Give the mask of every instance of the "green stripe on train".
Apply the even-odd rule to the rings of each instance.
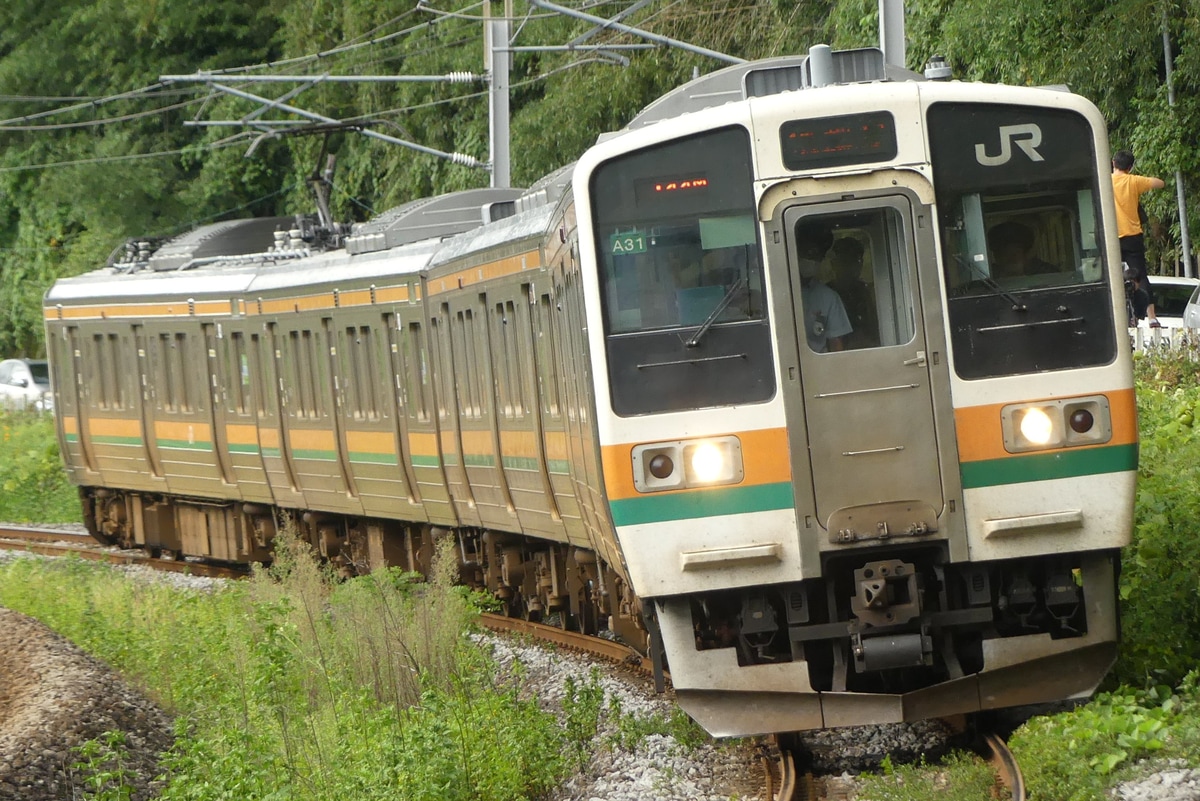
[[[740,487],[720,487],[683,493],[655,493],[609,502],[614,525],[621,526],[788,509],[795,507],[791,482],[778,483]]]
[[[144,444],[141,437],[130,437],[106,435],[93,435],[92,440],[93,444],[115,445],[140,447]]]
[[[310,460],[329,461],[337,461],[337,451],[318,449],[293,449],[292,454],[293,458]]]
[[[965,463],[959,464],[964,489],[1128,471],[1136,471],[1138,463],[1138,447],[1135,443],[1097,448],[1066,450],[1045,454],[1029,454],[1006,458]]]

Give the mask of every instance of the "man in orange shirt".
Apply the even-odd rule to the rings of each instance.
[[[1134,164],[1134,155],[1125,149],[1115,153],[1112,159],[1113,171],[1112,180],[1114,191],[1121,259],[1138,273],[1141,286],[1146,292],[1149,299],[1146,311],[1150,327],[1160,327],[1155,314],[1154,297],[1146,266],[1144,239],[1138,207],[1141,195],[1151,190],[1164,188],[1165,182],[1159,178],[1130,174]]]

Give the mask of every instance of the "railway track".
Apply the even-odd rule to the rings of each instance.
[[[142,565],[158,570],[215,578],[243,578],[250,572],[241,567],[187,559],[175,559],[168,556],[153,556],[140,551],[126,550],[103,545],[85,533],[45,527],[4,524],[0,526],[0,549],[29,552],[49,556],[74,556],[91,561],[99,561],[109,564]]]
[[[51,556],[70,556],[113,564],[142,565],[153,569],[211,577],[235,579],[247,576],[248,570],[199,561],[154,557],[142,552],[119,549],[100,544],[85,533],[46,527],[17,525],[0,525],[0,549],[22,551]],[[495,632],[521,635],[610,662],[647,677],[653,677],[652,661],[626,644],[582,634],[546,624],[485,613],[480,616],[481,625]],[[783,740],[773,736],[764,738],[760,748],[760,760],[764,776],[765,798],[776,801],[844,801],[841,795],[826,795],[823,782],[799,770],[797,756]],[[1025,801],[1024,784],[1018,764],[1002,738],[990,733],[982,735],[980,752],[993,766],[999,784],[1009,790],[1012,801]]]

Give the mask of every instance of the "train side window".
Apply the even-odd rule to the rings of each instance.
[[[360,326],[359,335],[356,343],[360,350],[361,357],[360,362],[363,368],[360,378],[360,398],[363,404],[363,412],[369,420],[378,420],[380,416],[377,400],[379,387],[378,374],[380,363],[375,343],[374,332],[371,326]]]
[[[431,323],[432,344],[439,354],[439,363],[441,367],[438,377],[439,389],[437,396],[437,412],[439,420],[444,421],[449,420],[449,405],[452,398],[456,398],[457,387],[453,377],[457,366],[454,360],[454,351],[451,345],[449,327],[450,314],[448,305],[443,304],[440,319]]]
[[[376,400],[377,384],[374,373],[378,368],[378,361],[375,355],[371,326],[349,326],[344,331],[342,345],[342,380],[344,384],[345,402],[353,417],[357,419],[378,420],[379,416]]]
[[[121,339],[118,334],[109,334],[108,339],[108,347],[114,378],[114,393],[111,399],[112,408],[123,411],[126,407],[126,383],[129,378],[123,362],[123,349]]]
[[[452,348],[462,359],[462,370],[454,370],[454,382],[456,386],[460,412],[465,417],[477,419],[481,416],[478,394],[479,368],[472,345],[475,334],[474,317],[471,309],[458,311],[456,317],[457,325],[452,327]]]
[[[513,418],[516,412],[513,394],[513,368],[509,345],[509,329],[512,323],[506,312],[506,303],[500,302],[495,305],[492,317],[493,343],[500,345],[492,350],[492,358],[496,389],[497,412],[507,418]]]
[[[340,351],[340,358],[337,362],[341,374],[339,383],[343,396],[344,411],[350,414],[354,419],[362,419],[364,415],[360,393],[359,381],[361,374],[362,366],[359,361],[360,356],[357,345],[357,327],[350,326],[342,331],[342,339]]]
[[[176,396],[175,380],[172,367],[172,357],[171,336],[165,333],[158,336],[158,353],[157,366],[160,391],[158,396],[164,410],[168,412],[174,412],[176,408],[175,400]]]
[[[554,419],[560,417],[558,348],[554,338],[552,301],[549,294],[544,294],[539,297],[537,319],[536,341],[538,369],[537,380],[542,399],[543,411]]]
[[[293,410],[298,418],[316,418],[314,400],[314,387],[312,379],[311,331],[291,331],[289,334],[292,374],[298,406]]]
[[[93,337],[93,345],[98,371],[99,380],[95,383],[99,391],[95,403],[99,408],[108,410],[112,395],[112,383],[115,378],[107,361],[107,350],[105,346],[105,335],[96,333]]]
[[[491,341],[500,347],[493,347],[491,353],[497,412],[498,416],[512,417],[512,405],[510,389],[511,382],[509,373],[508,354],[505,348],[505,331],[504,305],[501,301],[493,307],[491,317]]]
[[[530,362],[522,352],[523,332],[525,328],[518,305],[508,300],[505,304],[505,350],[508,360],[514,416],[519,419],[525,415],[526,405],[524,395],[523,366]]]
[[[426,352],[421,325],[417,321],[409,324],[405,345],[407,350],[406,363],[408,374],[408,385],[413,392],[408,402],[415,407],[416,418],[421,421],[429,421],[429,412],[425,398],[429,387],[429,375]]]
[[[232,332],[230,338],[230,351],[231,365],[229,387],[234,411],[240,415],[246,415],[249,409],[250,389],[250,371],[245,339],[242,332]]]
[[[174,335],[174,346],[173,350],[174,366],[178,373],[179,379],[178,386],[179,390],[178,405],[179,410],[185,413],[191,413],[195,407],[192,401],[194,386],[194,382],[189,380],[193,362],[189,357],[190,346],[188,336],[182,332]]]

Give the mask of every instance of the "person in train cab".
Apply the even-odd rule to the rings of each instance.
[[[1035,237],[1033,231],[1025,224],[1014,221],[1006,221],[993,226],[989,231],[987,237],[993,259],[992,278],[1014,278],[1055,272],[1059,269],[1055,266],[1041,259],[1034,254]]]
[[[1120,150],[1112,157],[1112,176],[1119,242],[1122,261],[1138,271],[1140,282],[1150,299],[1147,311],[1150,327],[1161,327],[1155,313],[1153,288],[1149,280],[1146,263],[1143,226],[1139,209],[1140,197],[1147,192],[1165,187],[1165,182],[1161,178],[1131,174],[1135,159],[1129,150]]]
[[[818,277],[823,260],[833,244],[833,235],[829,227],[816,223],[801,223],[796,230],[798,272],[801,279],[801,291],[806,337],[809,347],[816,353],[844,350],[847,337],[854,331],[839,293],[820,281]]]
[[[833,243],[830,253],[833,276],[831,286],[841,298],[853,330],[846,344],[849,349],[878,346],[878,327],[876,303],[874,293],[870,285],[862,279],[864,248],[860,241],[852,237],[842,237]]]

